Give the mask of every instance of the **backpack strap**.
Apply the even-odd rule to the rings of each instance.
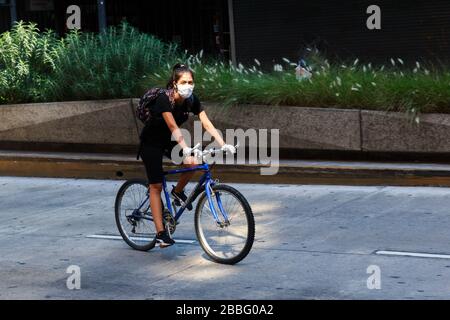
[[[175,100],[174,93],[175,93],[173,88],[169,89],[161,89],[160,93],[165,93],[168,97],[171,104],[172,110],[175,106]]]

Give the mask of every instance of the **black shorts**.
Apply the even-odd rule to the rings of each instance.
[[[172,141],[164,146],[157,146],[145,143],[145,142],[141,145],[140,155],[144,163],[148,179],[148,184],[162,183],[163,179],[163,157],[164,155],[170,159],[171,159],[171,154],[173,147],[177,145],[176,141]]]

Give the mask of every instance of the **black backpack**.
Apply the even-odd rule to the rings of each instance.
[[[139,120],[145,124],[151,119],[151,114],[149,106],[162,94],[166,94],[168,97],[173,109],[175,102],[173,95],[173,90],[169,89],[157,88],[151,88],[142,96],[136,109],[136,115]]]

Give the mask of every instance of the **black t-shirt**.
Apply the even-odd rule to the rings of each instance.
[[[144,143],[159,146],[167,146],[171,140],[171,133],[162,115],[163,112],[172,112],[174,118],[178,126],[179,126],[188,120],[189,114],[190,112],[197,116],[203,109],[199,100],[195,95],[191,96],[192,100],[185,99],[181,105],[175,104],[173,110],[167,94],[160,94],[158,98],[149,106],[151,114],[151,118],[149,122],[146,123],[141,133],[141,138]]]

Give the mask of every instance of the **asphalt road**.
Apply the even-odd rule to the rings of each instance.
[[[121,240],[110,240],[87,238],[91,235],[118,235],[113,214],[115,194],[123,181],[0,177],[0,299],[446,299],[450,297],[450,188],[402,187],[370,187],[232,184],[247,197],[255,214],[257,230],[254,248],[246,259],[234,266],[221,265],[210,261],[197,243],[177,245],[171,248],[140,252],[131,249]],[[176,239],[195,240],[193,213],[186,213],[175,235]],[[66,271],[71,266],[78,266],[80,271],[80,289],[70,290],[67,286],[67,279],[72,275]],[[378,250],[433,254],[428,257],[419,257],[376,254]]]

